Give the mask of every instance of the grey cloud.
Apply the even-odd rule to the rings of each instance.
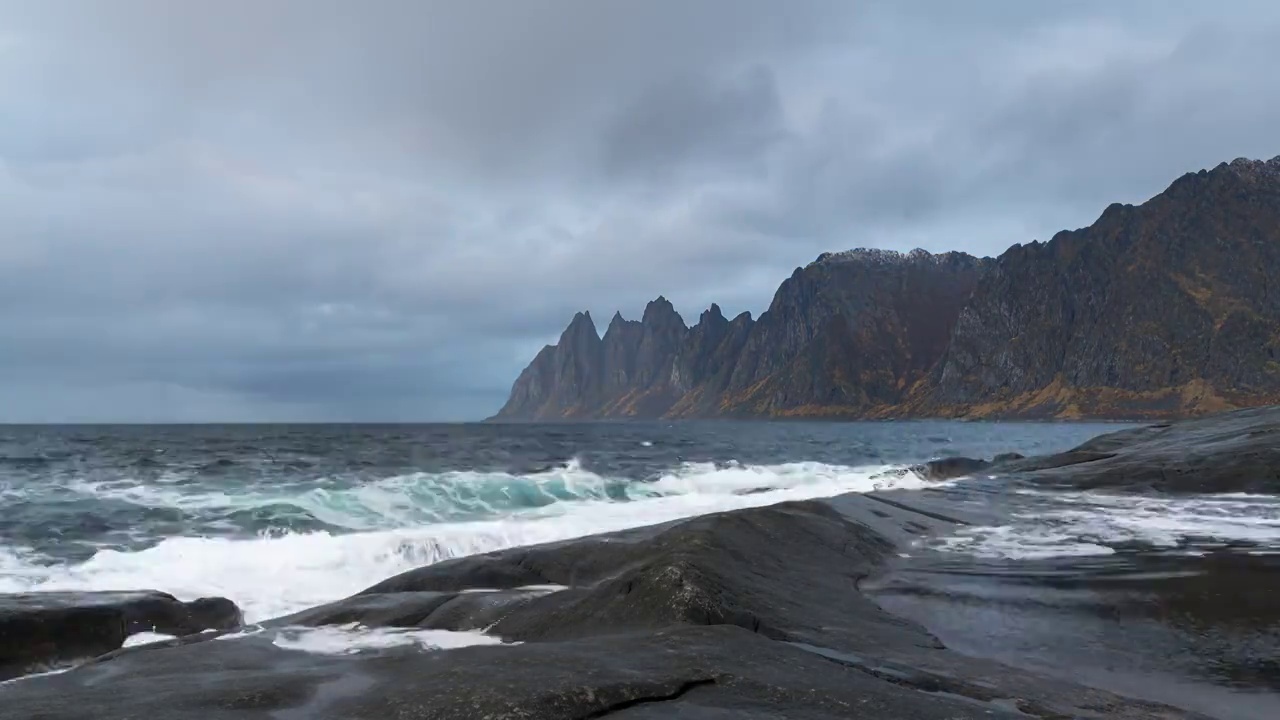
[[[638,317],[647,299],[665,293],[690,322],[713,300],[730,313],[763,310],[781,278],[822,251],[861,245],[997,253],[1008,245],[1088,223],[1111,201],[1142,201],[1180,174],[1240,155],[1274,156],[1280,99],[1272,89],[1280,8],[1268,2],[923,3],[761,0],[635,3],[592,0],[472,3],[405,0],[176,3],[157,0],[0,2],[0,420],[117,419],[463,419],[481,417],[499,405],[520,367],[580,309]]]
[[[683,166],[714,166],[714,173],[757,175],[762,169],[759,162],[775,144],[786,138],[785,119],[774,76],[768,68],[753,67],[740,75],[720,82],[708,77],[682,77],[649,89],[633,102],[621,108],[614,123],[606,127],[603,136],[602,162],[607,175],[624,179],[636,175],[649,182],[667,182]]]
[[[281,139],[299,135],[315,142],[356,143],[366,152],[354,162],[395,163],[390,154],[411,154],[415,166],[445,163],[454,172],[482,172],[491,182],[543,163],[554,166],[573,162],[558,152],[639,88],[698,72],[783,56],[816,41],[838,37],[829,21],[852,15],[846,3],[806,0],[783,7],[766,0],[631,3],[587,0],[484,3],[402,0],[353,3],[336,0],[175,4],[161,0],[122,0],[109,8],[93,3],[10,4],[32,32],[35,49],[71,46],[91,63],[52,62],[55,80],[100,100],[105,85],[125,110],[169,119],[171,133],[193,128],[216,135],[228,132],[225,119]],[[214,123],[202,111],[211,104],[224,112]]]
[[[885,245],[913,235],[931,249],[961,248],[995,254],[1012,242],[1032,239],[997,232],[996,226],[1029,227],[1039,236],[1088,223],[1111,201],[1140,202],[1163,188],[1178,175],[1242,155],[1269,158],[1279,150],[1270,131],[1280,110],[1267,69],[1280,62],[1280,50],[1268,40],[1280,27],[1280,16],[1274,8],[1234,4],[1240,14],[1201,18],[1190,12],[1181,27],[1086,12],[1081,17],[1042,17],[1010,34],[945,61],[926,50],[927,66],[917,57],[896,62],[892,42],[885,40],[842,68],[874,67],[886,70],[870,80],[854,80],[843,99],[825,102],[793,151],[778,164],[776,189],[751,197],[732,198],[715,210],[718,218],[773,235],[823,239],[833,246],[857,244]],[[959,229],[974,226],[974,216],[985,216],[993,231],[978,237],[960,235]],[[885,35],[908,30],[894,17]],[[945,38],[946,53],[954,53],[955,37]]]

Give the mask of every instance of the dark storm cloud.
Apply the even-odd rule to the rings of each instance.
[[[730,312],[762,310],[781,278],[819,253],[861,245],[997,253],[1008,245],[1088,223],[1111,201],[1139,202],[1181,173],[1235,157],[1279,155],[1280,96],[1274,90],[1280,9],[1270,2],[979,3],[549,0],[544,2],[304,1],[181,3],[158,0],[0,2],[0,420],[402,419],[475,418],[495,410],[521,366],[581,308],[604,323],[616,308],[633,318],[658,293],[673,299],[688,322],[713,300]]]

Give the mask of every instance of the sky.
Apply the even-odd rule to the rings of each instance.
[[[0,422],[461,421],[482,419],[500,408],[519,370],[581,310],[591,310],[601,330],[615,310],[637,319],[647,301],[665,294],[690,323],[713,301],[729,315],[765,310],[779,281],[823,252],[863,247],[1000,254],[1007,246],[1090,224],[1110,202],[1143,202],[1182,174],[1236,158],[1280,156],[1280,3],[1264,0],[1090,2],[778,0],[224,0],[216,4],[158,0],[0,0]]]

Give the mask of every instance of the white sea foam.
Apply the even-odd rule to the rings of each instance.
[[[568,589],[568,586],[553,584],[543,584],[541,585],[534,585],[520,586],[512,589],[518,591],[522,591],[534,594],[548,594]],[[499,588],[467,588],[460,591],[463,593],[486,593],[499,592]]]
[[[125,639],[122,647],[130,647],[168,640],[176,639],[176,636],[166,634],[151,632],[140,632],[132,635]]]
[[[1091,492],[1059,493],[1020,491],[1035,498],[1034,508],[1013,514],[1010,524],[991,527],[968,527],[935,542],[938,548],[989,557],[1024,559],[1115,554],[1117,548],[1137,546],[1161,548],[1182,548],[1194,553],[1228,544],[1256,544],[1258,553],[1280,550],[1280,497],[1241,494],[1185,497],[1152,497]]]
[[[480,645],[496,645],[503,644],[501,640],[478,631],[464,632],[393,628],[368,628],[355,623],[345,625],[280,629],[272,641],[275,646],[285,649],[320,654],[352,654],[367,650],[412,646],[427,650],[441,650]]]
[[[209,537],[172,537],[137,553],[104,548],[82,564],[46,566],[19,552],[0,548],[0,593],[30,590],[117,590],[123,588],[157,588],[185,600],[203,596],[225,596],[240,604],[251,623],[342,598],[400,572],[448,558],[647,525],[719,511],[889,487],[914,488],[928,484],[909,473],[899,477],[883,474],[887,467],[844,467],[811,462],[763,466],[686,464],[651,483],[629,484],[626,501],[611,500],[603,489],[606,483],[624,483],[587,472],[575,464],[532,476],[535,485],[551,480],[583,499],[550,501],[539,507],[494,511],[483,519],[442,522],[420,522],[406,517],[395,527],[385,527],[409,501],[389,500],[379,522],[384,528],[341,534],[314,532],[241,539]],[[403,479],[375,484],[377,493],[387,492]]]
[[[66,489],[95,499],[122,501],[145,507],[170,507],[190,511],[210,510],[233,511],[275,506],[292,506],[329,525],[352,530],[384,529],[490,515],[524,507],[537,506],[568,500],[609,499],[611,490],[642,496],[650,494],[644,484],[604,477],[584,469],[577,459],[539,473],[517,474],[502,472],[455,471],[440,473],[419,472],[393,476],[351,487],[322,477],[304,485],[250,485],[231,493],[221,488],[200,488],[163,482],[140,483],[129,479],[106,481],[74,480]]]
[[[72,664],[66,666],[39,672],[35,672],[6,680],[0,681],[0,686],[19,683],[35,678],[56,675],[67,672],[73,668]]]

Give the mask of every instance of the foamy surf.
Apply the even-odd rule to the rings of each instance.
[[[1017,494],[1034,498],[1034,507],[1026,512],[1012,512],[1010,523],[998,526],[964,527],[951,535],[929,542],[935,548],[985,557],[1020,560],[1062,557],[1110,555],[1130,547],[1176,550],[1194,555],[1230,546],[1258,554],[1280,553],[1280,497],[1236,494],[1183,497],[1157,497],[1086,492],[1051,493],[1024,489]]]
[[[918,488],[928,484],[911,474],[887,473],[889,466],[850,467],[807,462],[774,465],[686,464],[648,483],[606,478],[573,464],[528,476],[506,476],[522,487],[533,486],[554,499],[536,506],[495,505],[487,500],[484,518],[438,522],[423,521],[405,510],[414,500],[405,495],[381,504],[365,500],[359,512],[376,514],[380,528],[353,532],[293,532],[240,539],[221,537],[171,537],[140,551],[101,548],[90,560],[76,564],[42,564],[24,550],[0,551],[0,593],[39,590],[117,590],[123,588],[157,588],[186,600],[204,596],[224,596],[239,604],[250,624],[345,597],[400,572],[449,558],[654,524],[710,513],[841,494],[891,488]],[[374,483],[379,497],[404,483],[401,477]],[[625,493],[612,495],[604,489],[614,485],[625,488]],[[149,496],[145,501],[152,504],[164,496]]]
[[[132,647],[144,645],[176,639],[176,636],[161,633],[149,632],[140,632],[129,636],[125,640],[122,647]]]
[[[56,675],[67,672],[75,667],[69,664],[65,666],[39,672],[35,672],[6,680],[0,681],[0,687],[27,681],[31,679]]]
[[[364,651],[408,647],[429,651],[444,650],[471,646],[504,644],[501,640],[478,631],[466,632],[393,628],[368,628],[355,623],[341,625],[306,628],[282,628],[275,633],[272,644],[279,648],[310,653],[343,655],[356,654]]]
[[[148,508],[172,508],[214,516],[265,510],[281,514],[304,514],[333,527],[349,530],[388,529],[407,525],[463,520],[565,501],[603,499],[632,499],[648,494],[644,483],[605,477],[584,469],[577,459],[538,473],[516,474],[501,472],[453,471],[439,473],[413,472],[354,485],[325,478],[285,484],[250,484],[232,493],[221,487],[204,488],[185,483],[177,476],[166,481],[142,483],[126,479],[106,481],[74,481],[65,486],[68,491],[99,500],[113,500]]]

